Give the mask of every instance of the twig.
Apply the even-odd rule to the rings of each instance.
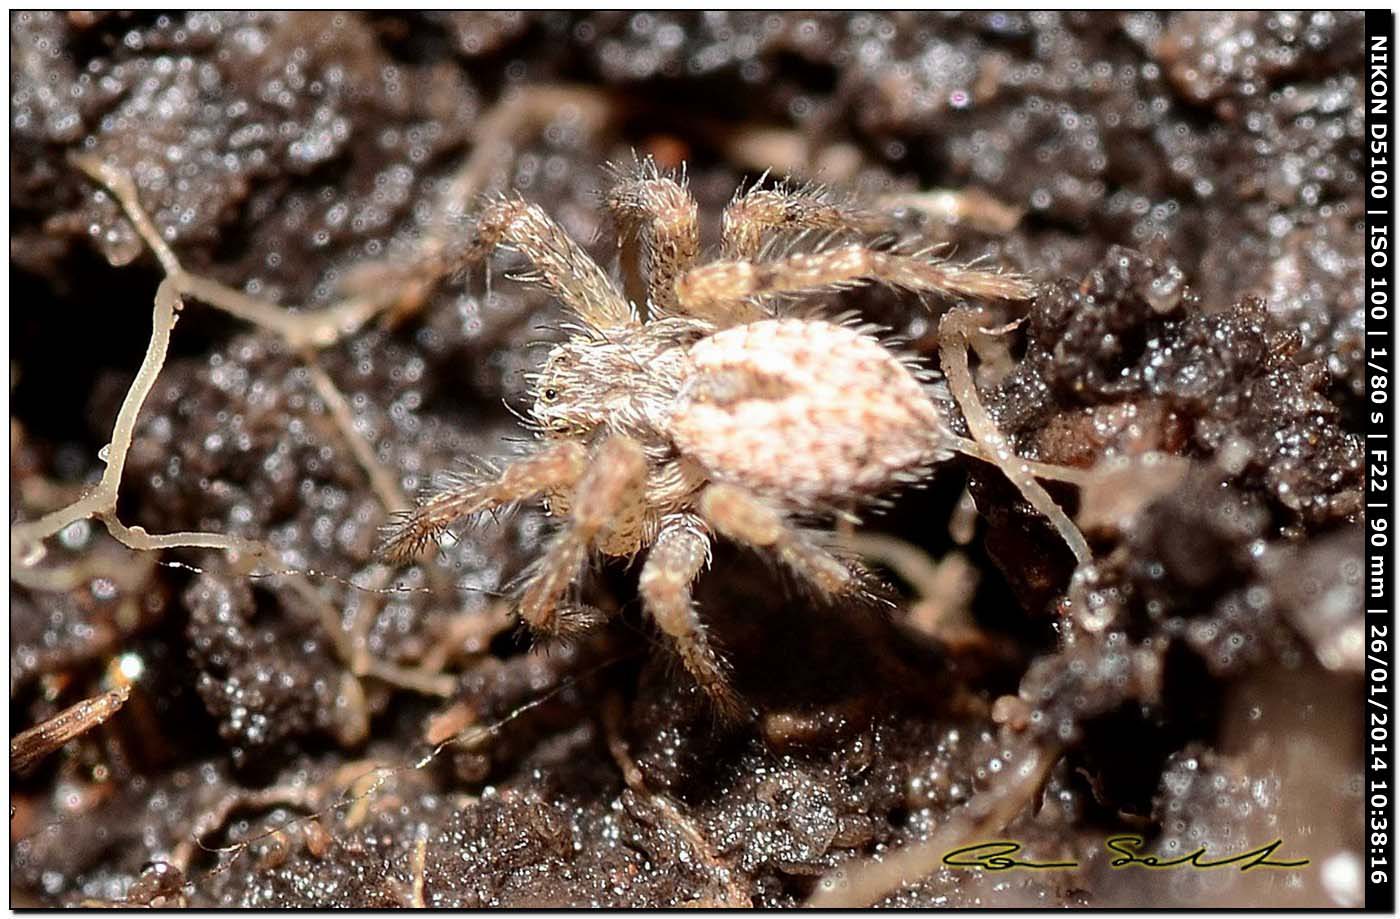
[[[324,310],[301,315],[250,297],[218,283],[186,272],[140,203],[132,177],[91,155],[74,155],[73,163],[111,191],[167,274],[157,294],[153,333],[146,358],[123,404],[109,449],[108,466],[97,488],[73,504],[12,529],[12,569],[22,571],[42,557],[42,542],[79,518],[97,516],[116,539],[132,549],[149,551],[177,547],[226,549],[244,552],[254,559],[269,559],[274,554],[264,544],[236,537],[205,533],[148,534],[142,527],[128,527],[115,517],[117,489],[133,435],[136,416],[163,366],[182,292],[279,335],[307,366],[313,384],[350,451],[365,472],[376,495],[388,511],[408,505],[393,475],[381,465],[369,444],[356,432],[350,406],[318,362],[315,352],[356,330],[384,304],[365,298],[353,298]],[[333,609],[326,615],[328,605],[303,577],[289,572],[291,587],[316,607],[346,666],[358,676],[370,675],[395,685],[435,695],[449,695],[453,681],[372,659],[345,636],[345,631]]]
[[[44,555],[43,542],[78,520],[96,518],[104,524],[115,539],[132,549],[143,550],[182,547],[211,548],[246,554],[253,559],[264,558],[268,551],[261,543],[226,534],[192,532],[152,535],[140,527],[126,527],[117,517],[118,491],[140,410],[153,387],[166,358],[171,334],[181,305],[176,283],[167,278],[158,289],[155,300],[152,335],[143,361],[118,413],[106,458],[107,465],[98,484],[79,500],[32,521],[16,524],[11,529],[11,553],[12,569],[31,568]]]
[[[10,743],[11,771],[18,774],[24,774],[40,761],[76,737],[100,725],[122,708],[130,694],[130,685],[123,685],[69,707],[43,722],[16,735]]]
[[[400,488],[397,478],[380,463],[369,443],[356,431],[353,413],[348,402],[321,366],[315,352],[305,348],[301,354],[314,388],[321,397],[351,452],[367,474],[372,488],[387,511],[408,506],[410,502]]]
[[[428,839],[428,830],[426,825],[419,825],[411,862],[412,882],[410,904],[411,908],[420,909],[426,908],[425,894],[426,866],[426,856]]]
[[[941,559],[935,560],[920,546],[883,533],[852,533],[843,539],[851,550],[890,569],[915,590],[917,599],[910,609],[909,624],[930,637],[951,641],[963,633],[977,631],[969,610],[979,581],[978,572],[961,551],[950,552]]]
[[[113,552],[120,552],[119,558],[113,554],[89,552],[74,558],[70,563],[43,568],[11,566],[10,580],[31,591],[62,593],[83,587],[98,578],[106,578],[124,592],[131,593],[143,591],[155,566],[155,559],[148,554],[113,545]]]
[[[73,155],[73,164],[110,190],[179,293],[197,299],[278,335],[306,363],[317,391],[321,395],[348,446],[388,511],[407,505],[392,476],[379,464],[368,444],[356,433],[347,403],[314,359],[315,351],[335,343],[362,327],[373,315],[391,305],[392,291],[381,289],[372,295],[350,298],[328,308],[295,314],[283,307],[254,298],[212,280],[186,272],[145,211],[130,175],[90,154]]]
[[[973,437],[971,441],[956,437],[950,447],[994,464],[1008,477],[1028,502],[1050,522],[1068,545],[1080,566],[1092,563],[1093,556],[1085,538],[1067,515],[1035,479],[1036,475],[1068,481],[1084,481],[1081,471],[1038,463],[1016,456],[1010,443],[983,406],[969,368],[967,351],[972,336],[982,331],[977,312],[966,308],[957,308],[945,314],[939,325],[940,359],[951,392],[963,413]]]
[[[166,275],[180,294],[193,297],[277,334],[296,352],[306,348],[320,349],[333,344],[357,330],[381,308],[387,296],[351,298],[328,308],[304,313],[293,313],[278,305],[259,300],[215,281],[186,272],[141,205],[135,184],[128,173],[104,162],[94,154],[73,154],[70,158],[73,164],[111,192],[140,235],[158,259]]]
[[[177,844],[171,855],[171,861],[183,874],[188,872],[197,851],[225,851],[206,847],[203,840],[223,828],[232,814],[240,808],[259,809],[282,806],[308,810],[319,807],[326,793],[323,788],[315,786],[309,788],[294,784],[284,784],[257,791],[232,791],[220,798],[213,806],[199,814],[193,822],[187,837]],[[254,838],[263,838],[285,829],[280,827]],[[253,839],[232,847],[239,851]]]

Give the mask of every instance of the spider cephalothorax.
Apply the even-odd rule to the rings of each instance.
[[[382,550],[389,558],[410,558],[460,519],[536,497],[562,525],[523,584],[518,611],[534,631],[553,635],[590,620],[567,597],[592,553],[629,559],[645,552],[638,588],[647,612],[672,639],[687,669],[726,715],[742,710],[691,600],[691,584],[710,560],[711,539],[718,535],[771,553],[825,597],[858,591],[861,572],[830,549],[830,539],[810,521],[860,506],[928,475],[932,467],[959,450],[999,464],[1085,559],[1083,539],[1030,475],[1056,471],[1012,457],[1001,440],[966,441],[950,431],[948,390],[924,368],[891,352],[868,327],[783,315],[787,298],[862,283],[880,283],[925,294],[1027,300],[1034,288],[1020,276],[950,263],[925,250],[846,242],[879,222],[813,187],[755,188],[737,195],[724,214],[722,257],[700,262],[696,207],[682,183],[646,162],[621,175],[606,200],[622,231],[642,242],[648,297],[644,315],[539,207],[512,196],[486,206],[463,258],[478,262],[500,244],[520,251],[535,268],[530,278],[558,298],[581,323],[567,340],[553,348],[532,384],[535,400],[528,416],[538,436],[534,450],[497,474],[474,476],[428,496],[393,527]],[[825,231],[815,250],[766,255],[765,240],[778,232]],[[971,426],[986,413],[967,407]],[[976,395],[968,384],[959,400]]]
[[[550,350],[542,372],[531,381],[535,397],[530,416],[546,434],[588,438],[601,429],[642,438],[662,428],[662,413],[677,396],[685,373],[685,349],[709,333],[708,325],[691,320],[672,318],[615,330],[606,335],[583,332]]]

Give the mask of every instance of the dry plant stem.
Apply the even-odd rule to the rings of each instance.
[[[872,560],[890,569],[915,590],[917,600],[910,607],[907,624],[928,636],[942,640],[955,640],[957,631],[976,632],[978,627],[971,620],[969,608],[978,583],[978,574],[963,552],[952,550],[937,561],[919,546],[884,533],[842,533],[842,541],[851,551],[868,560]]]
[[[372,487],[386,510],[405,506],[408,502],[395,477],[380,463],[368,441],[356,431],[353,413],[348,402],[321,366],[313,350],[302,349],[301,356],[308,370],[313,386],[324,401],[331,416],[339,428],[349,448],[368,476]]]
[[[19,569],[31,566],[42,549],[42,542],[76,521],[96,516],[116,539],[131,548],[141,550],[182,547],[210,548],[242,553],[254,558],[262,558],[267,552],[261,544],[235,536],[207,533],[182,533],[151,535],[141,528],[124,526],[116,517],[118,490],[140,409],[149,394],[164,363],[180,303],[176,284],[167,278],[156,293],[152,333],[145,357],[119,411],[108,450],[107,466],[97,486],[76,502],[33,521],[14,525],[11,530],[12,568]]]
[[[347,829],[356,830],[370,817],[375,803],[374,799],[387,780],[396,770],[392,767],[380,766],[362,774],[348,786],[342,796],[352,802],[343,821]],[[343,774],[349,770],[343,767],[338,773]]]
[[[107,578],[125,593],[142,590],[150,576],[155,561],[137,552],[119,559],[110,557],[95,558],[91,552],[77,557],[67,564],[45,568],[11,566],[11,581],[31,591],[64,592],[86,586],[99,577]]]
[[[1011,352],[1008,333],[1022,325],[1026,319],[1022,317],[993,328],[981,328],[970,336],[969,344],[977,359],[977,378],[982,385],[992,387],[1000,385],[1016,368],[1018,361]]]
[[[362,642],[356,642],[356,633],[347,631],[341,621],[339,609],[333,604],[301,574],[293,572],[285,575],[290,588],[316,610],[323,629],[334,642],[338,659],[357,677],[369,676],[395,686],[432,696],[448,697],[455,691],[455,681],[452,677],[421,668],[405,667],[372,657]]]
[[[37,475],[25,477],[14,484],[12,502],[18,508],[35,508],[43,512],[70,504],[82,497],[85,491],[80,485],[58,482]],[[18,421],[12,419],[10,428],[11,444],[11,453],[15,452],[24,441],[25,431]]]
[[[902,539],[880,533],[851,533],[843,535],[842,540],[851,551],[889,567],[918,592],[919,598],[926,599],[940,592],[939,563],[929,556],[923,549]]]
[[[850,184],[868,161],[868,156],[854,143],[839,140],[827,134],[814,138],[806,132],[759,123],[741,123],[711,121],[697,123],[696,128],[703,137],[723,153],[726,160],[746,169],[824,182],[839,186]]]
[[[355,650],[351,645],[347,634],[341,623],[338,609],[304,576],[298,573],[285,574],[285,584],[304,602],[315,610],[323,628],[334,644],[337,657],[349,667],[355,659]]]
[[[365,655],[353,665],[358,675],[371,677],[397,687],[414,691],[424,695],[446,698],[451,696],[456,691],[457,681],[453,676],[433,672],[421,667],[409,667]]]
[[[420,825],[418,829],[411,861],[412,881],[410,904],[411,908],[420,909],[426,908],[425,893],[426,853],[429,839],[426,825]]]
[[[10,742],[11,772],[24,774],[40,761],[76,737],[100,725],[122,708],[130,694],[130,686],[124,685],[87,699],[67,708],[38,725],[28,729],[15,736]]]
[[[380,564],[374,566],[370,575],[361,586],[365,589],[355,591],[352,599],[356,605],[345,640],[350,656],[344,659],[356,675],[371,675],[388,683],[432,695],[443,695],[452,692],[452,680],[442,674],[443,664],[428,656],[416,668],[378,661],[369,654],[369,634],[379,613],[385,605],[387,594],[383,593],[393,578],[396,569]],[[433,589],[445,593],[450,584],[439,584]],[[444,569],[432,567],[430,574]]]
[[[940,324],[940,360],[951,391],[966,419],[976,445],[968,444],[959,439],[951,447],[994,464],[1003,471],[1031,505],[1047,518],[1068,545],[1080,566],[1092,562],[1092,553],[1083,535],[1034,477],[1038,474],[1075,481],[1064,477],[1075,473],[1056,467],[1046,466],[1017,457],[1005,435],[999,430],[982,404],[969,368],[967,353],[971,336],[979,332],[978,313],[968,309],[955,309],[946,314]]]
[[[421,664],[427,671],[441,671],[451,662],[459,659],[486,653],[492,640],[499,634],[512,627],[516,622],[513,607],[505,602],[493,601],[483,610],[476,614],[460,611],[453,614],[448,620],[442,636],[429,647],[422,659]]]
[[[1081,486],[1089,485],[1094,480],[1094,474],[1091,470],[1039,462],[1022,457],[1016,457],[1017,461],[1035,477],[1055,481]],[[954,436],[948,439],[952,448],[966,455],[1000,466],[1002,462],[994,450],[975,440]]]
[[[304,361],[312,382],[351,453],[364,470],[375,493],[386,508],[398,508],[408,503],[395,478],[376,458],[370,445],[356,430],[350,406],[316,359],[316,352],[358,329],[388,302],[388,298],[353,298],[316,313],[294,314],[277,305],[261,301],[213,281],[186,273],[140,203],[135,186],[128,174],[89,155],[77,155],[72,161],[93,179],[109,188],[168,276],[160,287],[173,299],[181,292],[277,334]],[[44,533],[44,538],[82,516],[98,516],[116,539],[137,550],[183,547],[235,549],[260,557],[271,555],[260,543],[213,534],[185,533],[152,536],[139,527],[127,528],[114,517],[116,488],[139,406],[149,392],[163,363],[173,319],[163,326],[158,293],[156,333],[149,353],[122,409],[125,413],[134,393],[140,395],[127,423],[122,449],[115,433],[111,453],[120,460],[111,460],[99,490],[112,478],[107,512],[87,511],[88,503],[107,495],[94,492],[78,503],[25,526],[59,526]],[[292,588],[315,605],[344,662],[357,676],[369,675],[398,686],[433,695],[449,695],[451,679],[372,659],[345,631],[333,609],[327,614],[328,605],[300,574],[291,576]],[[16,546],[29,531],[16,530]],[[85,512],[71,517],[75,508]]]
[[[353,298],[326,309],[300,314],[291,313],[281,306],[256,299],[212,280],[187,273],[140,204],[135,184],[127,173],[89,154],[78,154],[71,157],[73,164],[111,191],[139,234],[156,256],[168,278],[175,283],[178,293],[198,299],[279,335],[294,351],[309,347],[319,349],[333,344],[355,331],[385,305],[373,298]]]
[[[805,906],[822,909],[865,908],[898,891],[901,886],[915,882],[937,870],[948,851],[980,840],[997,839],[1011,821],[1031,804],[1042,787],[1059,756],[1059,750],[1030,748],[1025,757],[990,788],[973,798],[963,811],[949,820],[928,839],[885,855],[880,860],[870,859],[851,866],[837,868],[823,878]]]
[[[595,129],[605,123],[616,106],[608,96],[592,87],[560,85],[525,87],[508,92],[478,124],[471,153],[440,199],[438,214],[448,218],[461,218],[474,198],[486,185],[493,167],[506,157],[512,143],[545,125],[566,108],[574,108],[584,123]],[[432,238],[433,245],[443,245],[447,240]]]
[[[312,811],[319,808],[324,797],[323,788],[289,784],[255,791],[240,790],[229,792],[195,819],[186,837],[173,849],[170,862],[183,873],[188,873],[197,852],[204,847],[203,840],[223,828],[232,814],[243,808],[258,810],[280,806]]]
[[[376,298],[352,298],[322,310],[294,315],[282,307],[256,299],[211,280],[186,273],[140,203],[135,185],[128,174],[88,154],[71,157],[75,165],[112,192],[144,241],[149,246],[180,294],[190,296],[281,336],[289,348],[300,354],[312,373],[313,383],[326,402],[353,455],[360,462],[386,509],[400,507],[404,502],[393,477],[379,464],[369,446],[355,432],[348,405],[310,355],[356,331],[377,312],[385,308],[391,299],[387,292]]]
[[[948,533],[953,542],[959,546],[967,546],[971,543],[975,535],[977,520],[977,512],[974,500],[969,489],[965,485],[950,517],[948,528]]]
[[[108,450],[107,466],[97,486],[76,502],[33,521],[14,525],[11,530],[12,571],[21,572],[31,568],[40,555],[42,542],[76,521],[94,517],[101,521],[115,539],[135,551],[153,551],[174,548],[200,548],[230,551],[246,556],[246,562],[269,561],[274,557],[270,549],[260,542],[225,534],[194,532],[150,534],[141,527],[128,527],[117,518],[116,511],[120,482],[141,407],[151,391],[164,363],[180,303],[175,280],[169,277],[161,283],[156,295],[152,334],[146,354],[119,411]],[[346,664],[359,675],[371,675],[390,683],[434,695],[448,695],[452,692],[450,678],[424,674],[383,662],[368,659],[349,644],[333,607],[299,574],[288,575],[294,589],[321,611],[323,621]],[[22,573],[16,580],[23,583]]]
[[[520,143],[566,111],[575,112],[587,131],[597,131],[618,108],[616,100],[592,88],[561,85],[527,87],[511,90],[498,100],[477,124],[472,149],[457,172],[438,197],[422,236],[414,241],[410,257],[390,256],[382,260],[363,263],[350,271],[344,286],[348,291],[371,290],[387,285],[394,290],[383,320],[393,328],[424,308],[434,288],[453,271],[456,262],[453,250],[461,245],[460,223],[474,199],[487,187],[493,170],[507,162],[515,144]],[[410,275],[404,275],[404,265],[410,266]]]
[[[759,124],[712,126],[701,124],[702,129],[708,128],[706,133],[720,149],[727,160],[741,167],[760,171],[771,170],[775,173],[796,176],[810,176],[812,160],[810,140],[799,131]],[[832,177],[822,176],[830,182]]]

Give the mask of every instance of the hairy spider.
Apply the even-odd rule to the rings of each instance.
[[[518,612],[536,634],[555,635],[585,626],[594,616],[567,597],[592,554],[629,559],[646,552],[638,584],[645,610],[674,643],[686,668],[726,717],[743,711],[692,601],[692,582],[709,563],[715,535],[771,553],[825,598],[860,591],[862,569],[833,550],[830,534],[812,526],[928,476],[933,466],[959,450],[1000,465],[1067,538],[1082,561],[1089,556],[1081,535],[1030,475],[1074,479],[1072,473],[1014,458],[979,407],[967,413],[974,432],[993,432],[974,441],[956,437],[948,426],[948,388],[917,362],[892,353],[868,327],[785,315],[784,303],[797,295],[869,282],[925,294],[987,299],[1029,300],[1035,288],[1019,275],[950,263],[927,250],[851,241],[879,225],[874,217],[814,186],[753,187],[736,195],[723,214],[721,256],[701,263],[696,204],[679,177],[661,173],[649,159],[617,177],[605,200],[622,233],[640,238],[647,294],[645,316],[540,207],[510,195],[485,206],[461,260],[479,263],[499,245],[519,251],[534,267],[526,279],[543,287],[575,315],[571,338],[553,348],[532,386],[535,398],[528,419],[538,438],[531,452],[498,471],[475,472],[429,495],[392,525],[380,552],[392,560],[410,559],[460,520],[538,497],[563,525],[523,580]],[[811,251],[793,251],[813,229],[826,235]],[[768,240],[795,233],[786,252],[774,254]]]

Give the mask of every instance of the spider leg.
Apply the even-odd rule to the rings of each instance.
[[[402,514],[389,527],[376,554],[391,561],[405,561],[418,555],[460,519],[492,510],[557,489],[570,487],[583,476],[587,458],[585,448],[573,441],[561,441],[513,463],[496,475],[473,474],[450,486],[424,496],[415,508]]]
[[[719,533],[736,542],[774,552],[783,563],[810,584],[826,599],[848,594],[860,587],[861,579],[857,571],[817,543],[811,534],[791,525],[781,513],[756,494],[732,485],[717,484],[706,487],[699,500],[700,513]]]
[[[847,230],[860,233],[879,233],[887,228],[887,222],[873,212],[867,211],[847,201],[839,200],[824,186],[817,184],[793,184],[785,182],[772,189],[765,189],[755,186],[737,193],[725,209],[722,218],[722,249],[727,259],[753,259],[759,256],[767,232],[830,231]]]
[[[988,299],[1025,300],[1035,295],[1032,283],[1019,275],[959,265],[926,253],[906,253],[874,249],[862,244],[846,244],[815,253],[793,255],[773,261],[730,260],[714,262],[688,270],[676,281],[676,292],[688,313],[721,312],[748,305],[756,298],[840,288],[867,283],[876,283],[917,292]]]
[[[694,515],[682,513],[669,516],[662,521],[659,533],[642,568],[638,587],[646,610],[663,632],[671,638],[684,665],[726,720],[737,721],[744,716],[744,706],[729,683],[725,665],[710,643],[692,599],[692,584],[702,569],[709,563],[711,540],[705,523]]]
[[[695,264],[700,248],[697,204],[683,182],[659,171],[653,159],[649,157],[625,172],[617,171],[615,183],[603,199],[623,234],[636,234],[642,242],[647,290],[652,320],[680,312],[675,290],[676,278]]]
[[[491,201],[480,213],[471,241],[457,260],[464,266],[484,261],[498,245],[515,250],[529,258],[534,270],[520,279],[535,283],[559,300],[588,324],[599,329],[613,329],[636,325],[636,320],[631,307],[602,269],[543,209],[516,196],[508,196]]]
[[[648,467],[642,447],[634,440],[621,436],[608,439],[599,447],[571,497],[570,518],[551,543],[524,585],[519,602],[520,615],[535,633],[557,634],[581,623],[559,616],[560,601],[579,573],[598,537],[609,531],[624,531],[639,527]]]

